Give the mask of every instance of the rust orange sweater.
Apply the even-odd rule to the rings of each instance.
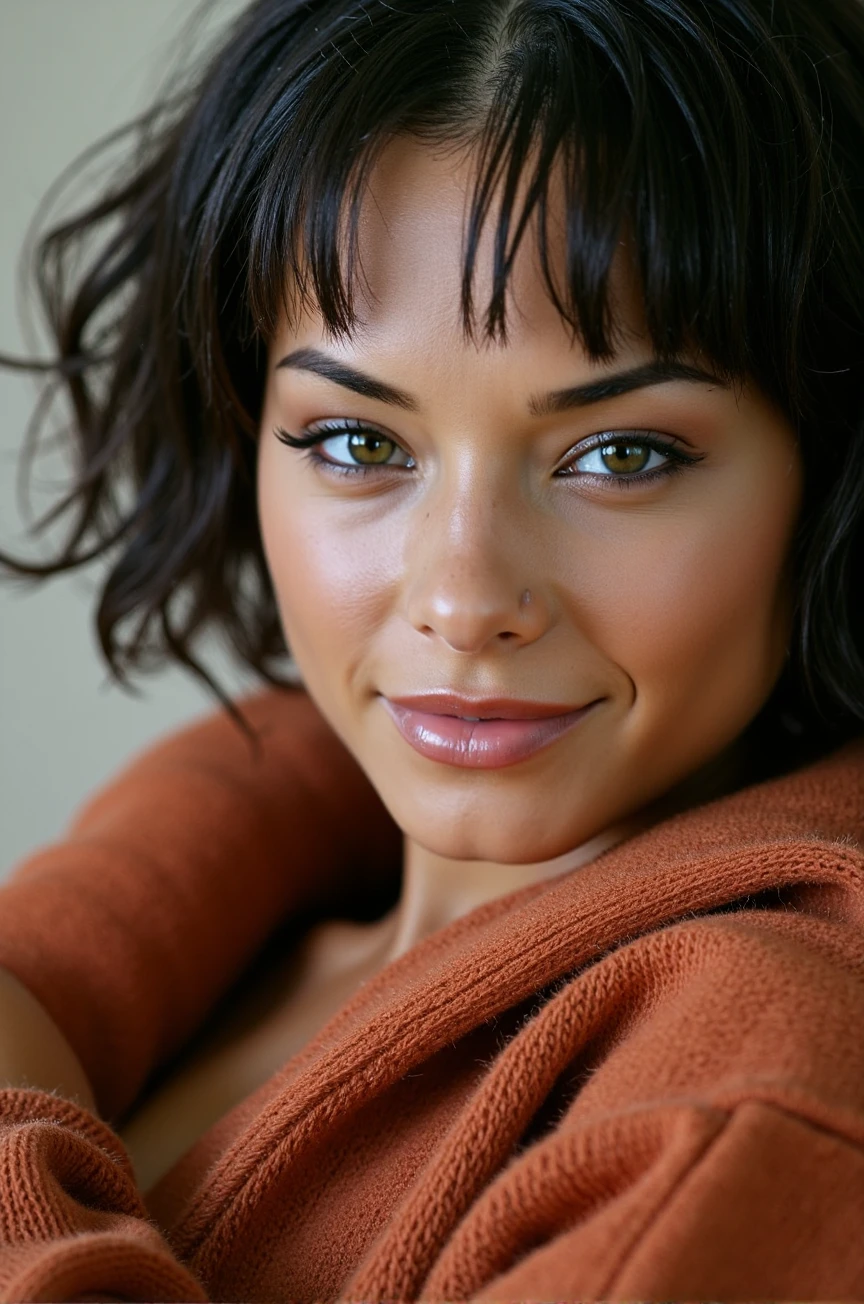
[[[864,739],[813,765],[674,817],[606,852],[590,865],[490,903],[430,937],[373,978],[306,1048],[195,1143],[144,1202],[121,1144],[109,1125],[72,1103],[36,1090],[0,1091],[0,1298],[7,1300],[496,1300],[863,1298],[864,1279]],[[142,758],[83,812],[72,839],[29,860],[5,890],[0,960],[38,994],[79,1052],[106,1117],[128,1104],[159,1059],[185,1040],[280,917],[324,891],[339,900],[339,859],[351,851],[326,817],[335,786],[392,874],[394,832],[358,773],[301,695],[263,694],[254,709],[272,724],[268,769],[254,771],[227,721],[209,721]],[[142,862],[136,820],[160,793],[151,861]],[[237,856],[200,853],[213,832],[238,839]],[[106,949],[88,952],[79,935],[102,936]],[[108,894],[93,875],[97,861],[112,878]],[[79,906],[68,885],[95,884]],[[121,982],[123,938],[134,960]]]

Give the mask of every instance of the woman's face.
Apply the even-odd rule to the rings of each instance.
[[[280,329],[272,344],[260,436],[258,495],[263,540],[286,635],[309,692],[366,772],[406,835],[439,856],[528,864],[557,857],[641,810],[723,753],[759,711],[782,669],[791,624],[787,559],[801,503],[802,471],[794,434],[783,416],[752,388],[725,388],[698,357],[681,358],[704,377],[663,379],[644,371],[617,386],[613,378],[652,366],[653,357],[622,253],[615,279],[616,307],[627,331],[612,362],[594,365],[571,339],[542,287],[533,237],[523,243],[512,281],[507,343],[474,344],[464,338],[459,310],[464,215],[470,164],[401,139],[388,147],[374,174],[363,212],[360,249],[365,285],[359,300],[361,324],[352,340],[331,341],[314,313]],[[328,440],[304,451],[287,445],[273,432],[322,432]],[[475,289],[478,306],[487,303],[489,247],[484,238]]]

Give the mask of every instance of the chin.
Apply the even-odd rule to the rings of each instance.
[[[463,814],[458,820],[450,820],[440,812],[422,820],[402,820],[395,816],[405,835],[431,853],[444,859],[518,865],[540,864],[566,854],[596,835],[600,830],[596,828],[549,829],[548,824],[538,830],[536,818],[502,820],[486,812],[477,812],[474,816]]]

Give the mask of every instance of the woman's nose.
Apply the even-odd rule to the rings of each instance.
[[[486,505],[479,508],[474,500],[447,504],[440,501],[420,520],[406,555],[406,614],[412,626],[428,637],[439,639],[455,652],[476,654],[507,643],[517,647],[538,640],[550,625],[550,605],[547,599],[545,580],[530,563],[525,535],[512,513]]]

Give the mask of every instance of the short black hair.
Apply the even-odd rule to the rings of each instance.
[[[783,676],[760,717],[823,750],[860,732],[864,723],[864,622],[858,588],[864,550],[864,7],[853,0],[254,0],[189,83],[130,128],[128,158],[96,204],[46,233],[38,247],[35,268],[59,354],[50,369],[72,403],[79,462],[76,482],[36,529],[71,511],[74,518],[59,555],[42,564],[0,554],[12,574],[40,579],[110,556],[95,615],[99,643],[115,679],[173,658],[203,678],[230,710],[236,709],[192,650],[206,626],[219,628],[241,661],[272,683],[283,683],[286,649],[258,528],[254,475],[267,343],[292,285],[337,336],[353,329],[357,211],[371,167],[393,135],[471,146],[478,166],[468,229],[461,305],[466,333],[506,337],[507,286],[515,250],[534,219],[544,254],[553,169],[564,179],[567,271],[559,285],[545,263],[548,291],[561,315],[593,360],[611,357],[617,335],[609,298],[610,269],[624,232],[631,242],[651,340],[660,360],[696,349],[725,379],[751,380],[783,409],[799,436],[805,471],[804,505],[794,544],[795,626]],[[475,305],[471,288],[480,234],[487,220],[495,223],[493,288],[488,304]]]

